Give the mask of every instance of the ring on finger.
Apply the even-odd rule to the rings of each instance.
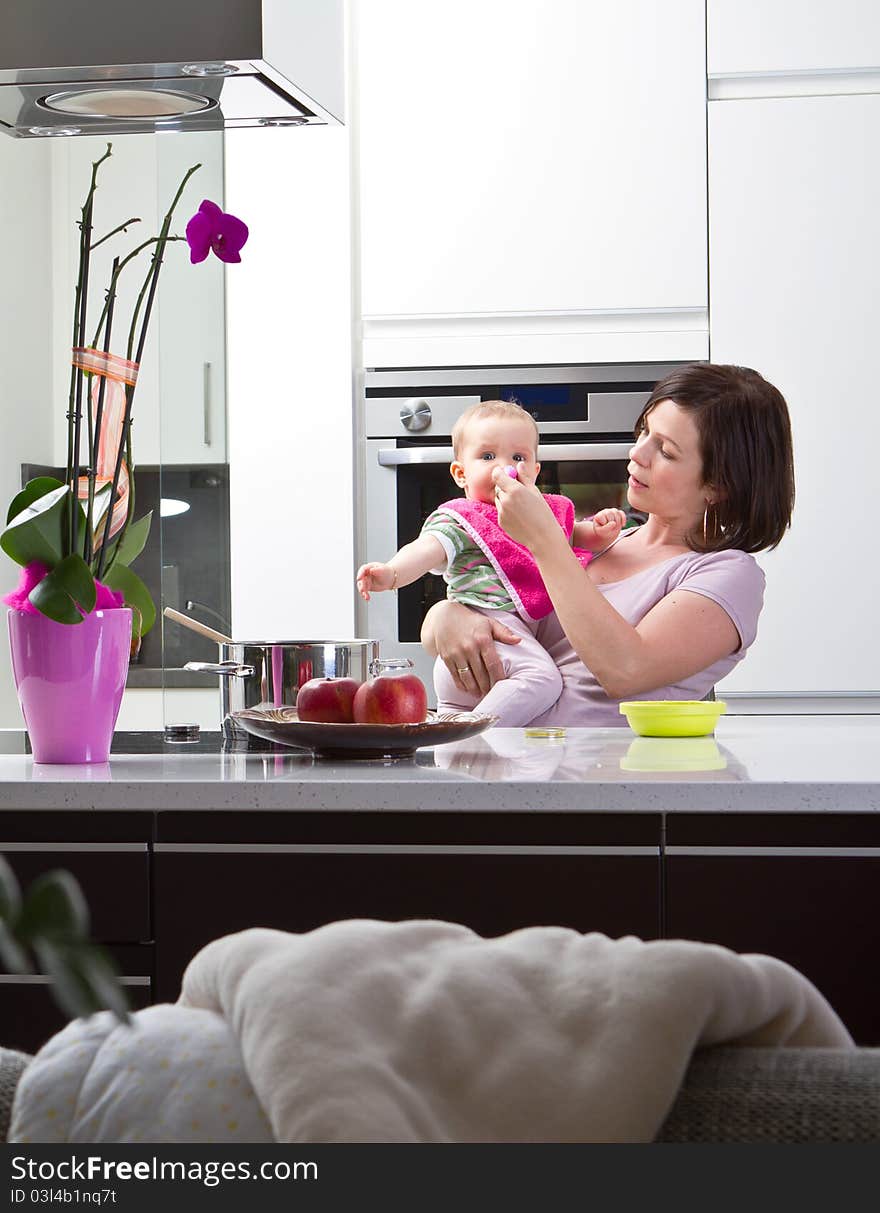
[[[456,672],[460,674],[465,674],[470,673],[470,669],[468,665],[464,667],[456,667]]]

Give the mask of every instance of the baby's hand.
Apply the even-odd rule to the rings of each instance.
[[[598,511],[591,519],[597,538],[604,542],[611,542],[619,533],[627,521],[625,513],[621,510],[616,508],[609,508]]]
[[[376,592],[389,590],[393,588],[396,583],[395,571],[388,563],[373,562],[362,565],[358,570],[356,576],[356,586],[362,598],[366,601],[370,601],[370,591]]]

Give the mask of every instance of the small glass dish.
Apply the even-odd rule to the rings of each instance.
[[[641,736],[656,737],[696,737],[705,736],[713,732],[719,718],[726,710],[726,702],[719,700],[677,701],[649,700],[621,702],[619,706],[620,713],[625,715],[631,729]]]

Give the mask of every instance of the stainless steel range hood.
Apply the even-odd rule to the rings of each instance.
[[[4,0],[0,36],[0,131],[15,137],[220,129],[271,125],[338,124],[344,120],[342,0]]]

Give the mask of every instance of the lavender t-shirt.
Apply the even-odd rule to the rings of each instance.
[[[763,603],[765,575],[752,556],[736,549],[703,554],[690,552],[678,555],[617,582],[596,585],[598,589],[623,618],[635,626],[665,596],[677,588],[700,594],[722,606],[736,627],[741,641],[739,649],[705,669],[674,685],[639,693],[637,698],[663,700],[700,699],[741,660],[756,637],[758,619]],[[610,699],[592,674],[574,652],[554,612],[538,625],[537,638],[554,660],[563,678],[563,692],[555,704],[532,723],[544,725],[605,727],[626,725],[626,718],[619,713],[619,700]]]

